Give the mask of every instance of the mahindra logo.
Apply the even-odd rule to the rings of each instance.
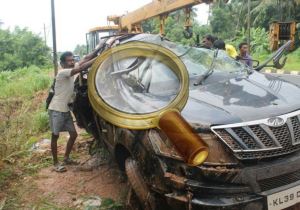
[[[274,118],[269,118],[267,121],[267,125],[273,127],[279,127],[285,124],[285,120],[279,117],[272,117]]]

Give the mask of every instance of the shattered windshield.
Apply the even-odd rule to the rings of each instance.
[[[117,48],[111,48],[111,55],[105,60],[101,64],[98,68],[96,76],[96,88],[99,95],[108,105],[120,111],[128,113],[136,113],[140,114],[151,113],[162,109],[170,104],[177,96],[182,86],[178,68],[175,60],[182,61],[188,71],[189,78],[196,78],[202,75],[206,75],[210,71],[213,65],[213,72],[221,72],[230,73],[243,71],[246,67],[227,56],[226,51],[219,51],[215,53],[211,50],[201,48],[187,47],[164,40],[159,36],[153,35],[138,35],[133,38],[126,41],[127,42],[134,41],[136,47],[140,44],[151,43],[155,44],[145,52],[141,52],[135,48],[130,48],[124,51],[115,51]],[[163,52],[166,48],[173,52],[165,51],[170,53],[167,57]],[[217,55],[214,59],[214,54]]]
[[[168,41],[163,39],[158,35],[148,35],[143,34],[133,37],[127,41],[141,41],[153,43],[164,47],[172,51],[179,57],[180,57],[184,64],[185,64],[190,76],[197,76],[205,74],[209,69],[213,60],[214,54],[214,50],[185,46]],[[235,60],[229,56],[227,54],[224,50],[219,50],[218,54],[214,62],[214,72],[234,73],[237,72],[245,71],[246,67],[245,65]]]

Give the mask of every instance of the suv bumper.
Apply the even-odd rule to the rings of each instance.
[[[176,193],[166,194],[166,199],[169,205],[174,209],[178,209],[183,210],[183,209],[190,210],[213,210],[217,209],[228,210],[268,210],[267,201],[267,196],[293,188],[300,185],[300,179],[299,181],[267,191],[256,194],[254,193],[233,193],[213,194],[205,194],[207,193],[193,195],[192,193],[185,193],[181,194]],[[300,202],[296,205],[300,207]]]
[[[183,210],[183,209],[190,210],[213,210],[218,209],[227,210],[225,209],[232,210],[261,210],[266,209],[264,205],[266,204],[264,196],[254,195],[217,195],[205,198],[195,197],[189,199],[190,195],[182,195],[170,194],[166,194],[167,201],[169,206],[174,210],[178,209]]]

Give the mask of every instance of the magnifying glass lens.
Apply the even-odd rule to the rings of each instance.
[[[175,98],[178,94],[180,89],[180,80],[171,68],[159,57],[145,57],[141,56],[137,57],[125,57],[120,55],[120,58],[117,54],[105,60],[98,68],[95,80],[96,89],[98,94],[106,104],[119,111],[131,114],[146,114],[158,111],[169,105]]]

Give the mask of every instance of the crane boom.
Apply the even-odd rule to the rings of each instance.
[[[195,5],[203,3],[211,3],[214,1],[212,0],[153,0],[152,2],[134,11],[122,16],[108,16],[107,20],[109,21],[113,21],[116,25],[119,25],[121,31],[128,32],[140,32],[141,30],[141,22],[154,17],[158,16],[162,18],[163,17],[167,17],[168,13],[181,9],[185,8],[189,8]]]

